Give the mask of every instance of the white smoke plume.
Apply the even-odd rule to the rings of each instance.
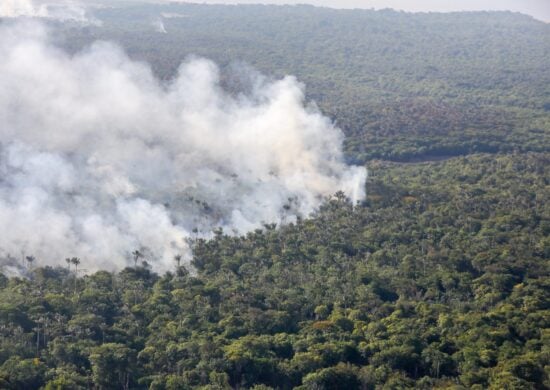
[[[207,236],[214,227],[222,227],[228,232],[245,232],[268,223],[281,223],[292,220],[297,215],[306,216],[317,208],[325,197],[343,189],[355,202],[364,198],[365,168],[345,166],[341,149],[342,133],[312,105],[304,106],[303,86],[291,77],[271,82],[251,76],[249,93],[227,93],[220,85],[219,69],[206,59],[191,59],[181,65],[178,75],[169,83],[160,83],[146,64],[131,61],[120,49],[110,43],[98,42],[76,55],[70,55],[52,45],[44,26],[26,21],[0,26],[0,186],[0,258],[7,266],[15,258],[34,255],[37,265],[63,265],[65,257],[78,256],[87,270],[122,268],[133,263],[129,255],[135,249],[146,248],[155,269],[161,272],[174,267],[173,255],[189,255],[185,239],[199,235]]]
[[[155,20],[152,24],[155,29],[156,32],[166,34],[167,32],[164,25],[164,20],[163,22],[162,18],[158,18],[160,19]]]
[[[37,11],[33,4],[30,0],[3,0],[0,4],[0,17],[15,17],[32,15],[37,13]]]
[[[162,17],[167,19],[176,18],[185,18],[189,17],[189,15],[181,13],[165,12],[164,12],[160,14]]]
[[[33,18],[41,18],[52,19],[60,21],[71,21],[86,24],[100,24],[99,20],[90,17],[88,10],[79,2],[72,0],[62,0],[54,2],[50,2],[37,0],[0,0],[0,18],[18,18],[22,17]]]

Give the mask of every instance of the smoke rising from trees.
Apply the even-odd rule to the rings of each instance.
[[[363,199],[366,174],[365,168],[346,166],[341,155],[342,133],[312,105],[304,103],[303,86],[293,77],[272,81],[252,73],[244,78],[240,73],[241,92],[227,91],[220,85],[220,70],[206,59],[192,58],[182,64],[174,80],[167,82],[157,80],[148,65],[130,60],[122,50],[110,43],[98,42],[76,55],[70,55],[50,43],[47,30],[43,25],[27,21],[13,21],[0,27],[0,140],[0,219],[5,227],[0,239],[0,258],[4,265],[12,264],[14,258],[33,254],[38,265],[63,265],[67,256],[79,256],[87,269],[116,269],[133,264],[131,252],[142,247],[157,271],[173,268],[175,254],[190,255],[185,238],[209,235],[213,228],[221,227],[228,232],[242,233],[269,223],[284,223],[313,212],[327,196],[342,190],[355,202]]]

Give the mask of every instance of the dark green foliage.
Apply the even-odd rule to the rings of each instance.
[[[441,388],[542,389],[548,386],[549,258],[545,255],[550,219],[548,184],[550,165],[546,154],[480,155],[434,163],[412,164],[372,163],[368,196],[365,203],[354,207],[340,194],[327,201],[313,217],[277,229],[270,225],[238,238],[218,232],[212,240],[195,240],[194,272],[158,276],[143,268],[127,268],[116,275],[103,271],[77,279],[75,292],[74,274],[36,265],[29,279],[5,278],[1,288],[0,372],[1,388],[85,388],[90,385],[105,389],[268,388],[336,389],[341,388]]]
[[[92,368],[92,380],[97,386],[103,389],[113,389],[128,388],[133,372],[133,366],[135,363],[135,352],[123,345],[115,343],[106,343],[91,349],[89,357]]]
[[[180,63],[192,54],[212,59],[222,66],[222,83],[231,91],[246,91],[250,83],[245,80],[242,64],[247,64],[271,77],[294,75],[307,86],[307,94],[346,133],[345,150],[350,161],[360,163],[376,158],[397,161],[429,160],[473,153],[520,152],[526,151],[549,152],[550,147],[548,87],[550,83],[548,60],[550,49],[550,25],[522,15],[503,12],[478,12],[443,14],[408,14],[394,11],[334,10],[304,6],[213,6],[174,3],[169,5],[151,5],[99,10],[98,15],[104,22],[101,27],[75,28],[60,41],[72,51],[99,38],[119,42],[133,58],[151,63],[154,71],[163,80],[174,76]],[[161,13],[181,16],[162,19],[168,34],[158,34],[150,22],[160,18]]]
[[[40,362],[35,361],[32,359],[23,359],[18,356],[13,356],[5,361],[0,368],[0,383],[3,388],[18,389],[22,390],[29,389],[38,388],[43,384],[44,378],[45,366]]]
[[[307,375],[304,379],[304,385],[299,387],[306,389],[328,389],[326,390],[348,389],[352,390],[357,389],[361,389],[361,383],[357,375],[358,368],[340,363],[336,366],[323,369],[315,373]]]

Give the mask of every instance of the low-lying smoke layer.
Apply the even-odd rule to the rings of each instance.
[[[0,27],[0,192],[0,221],[4,227],[0,239],[0,257],[5,265],[29,255],[35,256],[38,264],[62,265],[66,257],[79,256],[85,269],[118,269],[132,263],[130,252],[145,247],[155,269],[161,271],[174,267],[173,255],[188,253],[185,237],[208,234],[214,227],[222,227],[229,232],[245,232],[271,222],[284,223],[299,215],[306,216],[318,207],[323,198],[341,190],[357,201],[364,197],[366,169],[344,165],[341,148],[342,133],[312,106],[305,106],[302,86],[292,77],[272,82],[250,75],[248,94],[227,93],[220,85],[219,69],[211,62],[203,59],[191,59],[182,64],[175,79],[165,85],[156,79],[147,65],[132,61],[116,46],[100,41],[74,57],[51,45],[43,26],[26,23]]]
[[[99,21],[89,17],[86,8],[76,1],[70,0],[60,0],[49,2],[40,2],[29,0],[0,0],[0,18],[15,18],[19,17],[42,18],[52,19],[64,21],[74,21],[80,23],[85,23],[100,24]]]

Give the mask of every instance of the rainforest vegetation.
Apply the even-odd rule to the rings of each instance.
[[[548,389],[550,385],[550,180],[549,25],[515,13],[408,14],[391,11],[339,11],[305,7],[229,7],[181,5],[149,6],[98,10],[103,26],[63,27],[64,46],[75,51],[95,39],[117,40],[134,57],[151,63],[155,73],[165,80],[173,75],[180,61],[192,53],[214,59],[227,69],[244,62],[272,77],[291,73],[307,84],[307,95],[344,130],[347,160],[368,166],[367,200],[354,205],[340,192],[327,199],[317,212],[280,227],[270,224],[240,237],[218,228],[211,239],[192,238],[193,259],[188,265],[176,257],[172,272],[160,275],[150,270],[155,258],[136,259],[136,265],[117,272],[83,273],[87,261],[68,255],[66,267],[52,268],[41,265],[40,258],[26,257],[26,275],[0,274],[0,388],[5,389],[293,389]],[[150,22],[162,12],[174,15],[163,19],[168,35],[155,32]]]
[[[118,273],[101,272],[79,277],[74,263],[59,269],[29,265],[29,277],[0,277],[0,387],[18,389],[128,388],[175,389],[273,388],[334,389],[416,388],[543,389],[548,387],[550,299],[549,267],[550,249],[550,162],[547,155],[531,153],[505,156],[481,155],[423,164],[372,163],[367,202],[354,206],[340,193],[328,201],[313,217],[280,227],[270,225],[238,238],[218,230],[212,240],[195,239],[192,269],[174,263],[173,273],[154,275],[146,265],[128,268]]]
[[[237,74],[253,70],[275,78],[293,74],[305,85],[307,94],[346,134],[345,148],[350,162],[363,164],[372,159],[407,161],[438,158],[476,153],[500,153],[550,150],[549,89],[550,26],[527,16],[506,12],[484,12],[411,14],[393,11],[333,10],[308,6],[225,6],[173,4],[165,6],[151,5],[98,11],[102,26],[69,29],[69,38],[63,33],[59,41],[70,50],[78,50],[98,39],[115,41],[126,49],[132,57],[151,64],[155,73],[164,80],[173,77],[182,61],[192,55],[209,58],[222,66],[222,76],[237,68]],[[157,33],[154,22],[161,20],[168,33]],[[238,88],[238,76],[225,81],[228,88]]]

